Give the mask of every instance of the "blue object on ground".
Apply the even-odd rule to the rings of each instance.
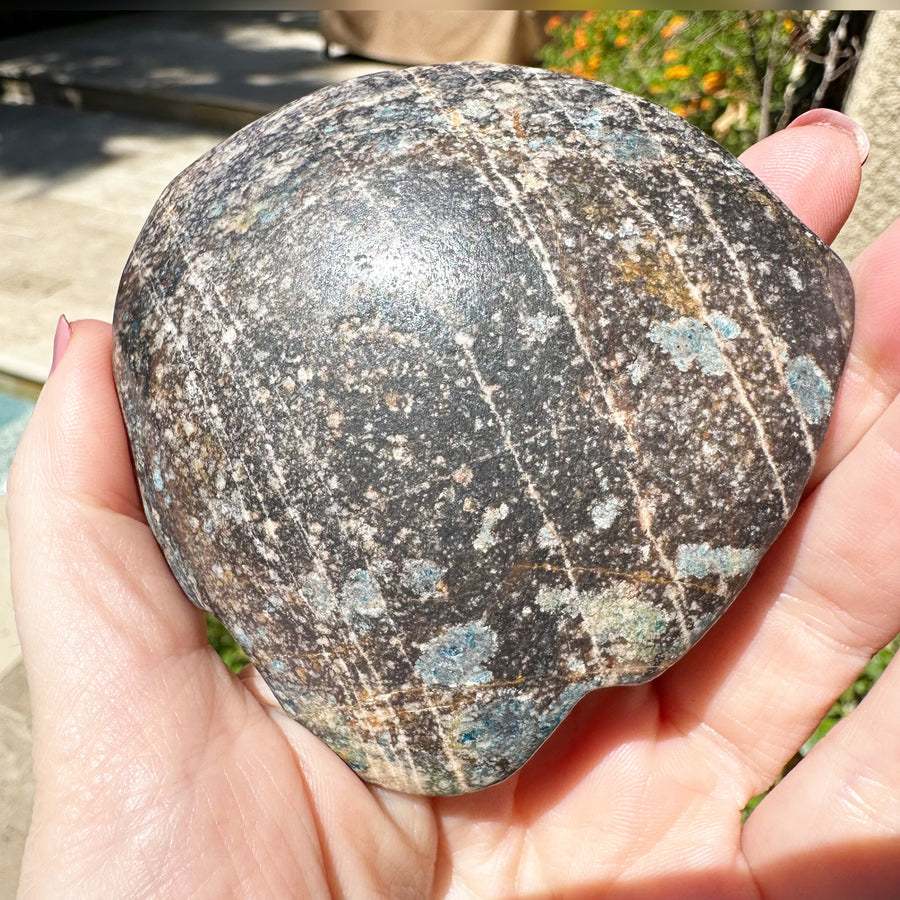
[[[0,390],[0,494],[6,493],[7,480],[13,457],[16,448],[34,408],[34,403],[29,400],[14,396]]]

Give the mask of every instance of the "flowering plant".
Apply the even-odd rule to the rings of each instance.
[[[807,11],[679,11],[607,10],[589,11],[575,18],[552,16],[546,23],[548,40],[539,53],[544,67],[608,82],[671,109],[711,135],[735,154],[775,128],[790,101],[789,86],[814,13]]]

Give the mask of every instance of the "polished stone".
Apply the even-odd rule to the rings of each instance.
[[[842,263],[739,163],[677,116],[602,84],[533,69],[469,63],[382,73],[320,91],[250,125],[205,155],[170,185],[144,226],[123,276],[115,314],[115,372],[147,516],[174,573],[192,600],[220,617],[252,658],[286,711],[317,733],[364,778],[399,790],[444,795],[484,788],[519,769],[588,690],[652,679],[694,645],[729,605],[796,507],[827,425],[849,340],[853,290]]]

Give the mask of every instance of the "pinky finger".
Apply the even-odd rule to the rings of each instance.
[[[833,728],[813,750],[762,802],[744,828],[743,851],[766,898],[798,900],[857,897],[895,899],[900,881],[900,718],[896,713],[900,696],[900,657],[891,664],[857,709]]]

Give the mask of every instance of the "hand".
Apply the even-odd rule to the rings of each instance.
[[[766,789],[870,655],[900,631],[900,233],[898,222],[856,262],[857,326],[833,422],[808,492],[795,517],[726,616],[686,658],[651,684],[601,691],[586,698],[526,767],[503,784],[473,795],[438,799],[405,796],[364,784],[317,739],[282,713],[257,675],[232,676],[206,644],[203,616],[185,598],[166,566],[141,510],[111,376],[109,325],[88,321],[75,322],[69,344],[41,397],[11,474],[9,503],[15,602],[33,704],[36,804],[23,867],[20,897],[363,898],[576,898],[871,898],[896,896],[900,862],[900,667],[892,665],[865,701],[768,795],[742,829],[740,812],[750,797]],[[789,128],[747,151],[746,160],[826,241],[833,238],[852,206],[861,173],[855,142],[836,128]]]

